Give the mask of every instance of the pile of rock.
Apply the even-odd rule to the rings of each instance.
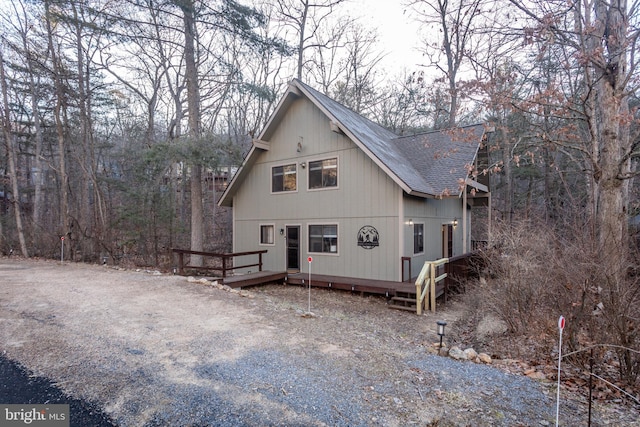
[[[188,282],[193,283],[197,283],[213,287],[217,289],[225,291],[230,293],[237,294],[243,297],[254,298],[254,295],[249,292],[245,290],[234,289],[226,285],[219,284],[219,281],[211,281],[205,278],[195,278],[190,275],[187,279]]]
[[[442,356],[447,356],[453,359],[458,360],[468,360],[477,363],[487,364],[491,364],[492,360],[491,356],[485,353],[478,353],[472,348],[468,348],[464,350],[457,346],[455,346],[448,348],[445,346],[441,348],[440,347],[438,353]],[[439,346],[439,342],[438,344],[433,344]]]

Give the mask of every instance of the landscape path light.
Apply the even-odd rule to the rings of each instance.
[[[440,348],[442,348],[443,336],[444,338],[445,332],[445,327],[447,324],[447,322],[445,321],[440,320],[436,322],[437,324],[437,333],[440,338]]]

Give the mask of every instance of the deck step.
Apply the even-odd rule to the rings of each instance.
[[[407,292],[398,293],[393,297],[389,299],[388,308],[416,312],[416,296]]]
[[[397,305],[390,304],[388,307],[390,309],[402,310],[407,311],[415,312],[416,310],[415,306],[413,307]]]
[[[395,296],[391,298],[391,301],[406,302],[413,303],[415,306],[416,300],[416,299],[414,296],[413,298],[409,297],[401,297]]]

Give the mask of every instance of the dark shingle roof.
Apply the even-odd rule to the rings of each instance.
[[[476,154],[484,133],[483,124],[445,131],[437,131],[409,136],[401,137],[346,107],[295,78],[257,140],[268,141],[273,132],[293,101],[303,94],[310,100],[407,193],[422,197],[456,196],[460,194],[460,182],[468,176],[467,165],[473,164]],[[254,145],[219,201],[220,206],[232,206],[233,195],[249,172],[261,149]]]
[[[460,180],[464,180],[468,175],[467,165],[472,165],[484,133],[484,125],[477,125],[449,130],[437,131],[401,137],[353,111],[296,79],[292,83],[302,90],[329,116],[340,125],[341,129],[366,151],[395,178],[403,183],[407,192],[435,196],[456,195],[460,193]]]

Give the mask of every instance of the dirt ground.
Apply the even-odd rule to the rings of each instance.
[[[453,332],[464,307],[459,303],[448,304],[423,316],[388,309],[384,299],[316,289],[311,289],[311,317],[305,317],[309,294],[306,288],[278,285],[254,288],[240,294],[153,271],[126,271],[106,266],[0,258],[0,352],[28,369],[34,375],[50,379],[68,394],[96,405],[121,426],[187,425],[456,425],[553,425],[555,413],[555,384],[504,373],[501,369],[435,356],[435,320],[447,320]],[[594,414],[602,425],[616,419],[627,425],[640,425],[636,407],[600,405]],[[577,396],[562,402],[561,425],[586,424],[586,405]]]

